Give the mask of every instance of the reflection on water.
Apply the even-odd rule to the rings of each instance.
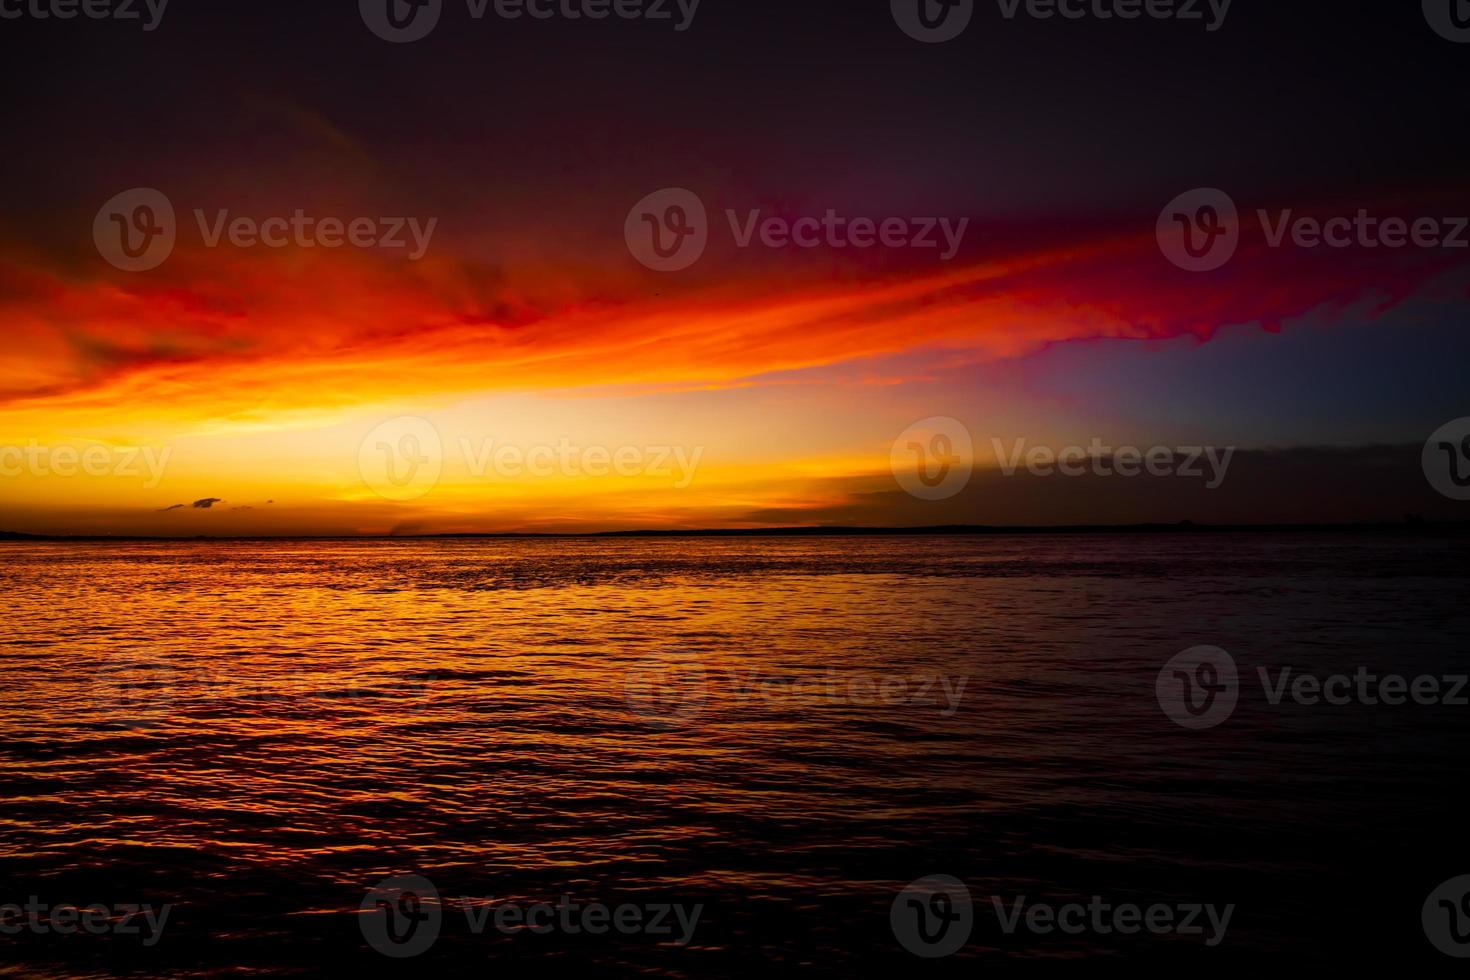
[[[1188,962],[1264,956],[1409,962],[1429,951],[1418,913],[1431,888],[1470,867],[1458,812],[1468,707],[1269,704],[1256,668],[1350,673],[1361,665],[1407,675],[1464,673],[1470,660],[1464,543],[1364,537],[1194,535],[967,538],[40,544],[0,544],[4,658],[0,662],[0,902],[172,906],[162,940],[24,930],[0,937],[1,962],[27,974],[317,972],[323,962],[376,970],[390,963],[365,943],[358,910],[383,878],[416,874],[430,885],[439,934],[412,969],[546,961],[673,976],[746,971],[776,964],[820,974],[921,966],[889,928],[894,899],[916,879],[945,874],[968,886],[974,929],[958,952],[926,969],[973,970],[975,958],[1124,954]],[[1114,903],[1233,903],[1237,908],[1223,944],[1178,935],[1006,932],[994,904],[1087,901],[1096,894]],[[1219,727],[1189,731],[1161,711],[1154,682],[1168,659],[1199,644],[1226,649],[1240,665],[1240,703]],[[702,910],[691,937],[636,930],[496,929],[495,909],[538,904]]]

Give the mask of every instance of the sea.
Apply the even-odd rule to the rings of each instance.
[[[1459,964],[1443,947],[1470,940],[1470,910],[1453,881],[1470,873],[1464,804],[1470,731],[1470,538],[1408,533],[1192,533],[0,543],[0,976],[505,975],[502,970],[588,970],[601,977],[956,975],[1063,960],[1231,971],[1261,962],[1442,972]]]

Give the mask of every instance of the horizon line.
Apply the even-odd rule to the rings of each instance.
[[[146,535],[102,534],[38,534],[0,530],[0,541],[330,541],[335,540],[396,541],[476,539],[571,539],[626,538],[939,536],[1140,533],[1287,533],[1296,532],[1433,531],[1449,534],[1470,532],[1470,521],[1444,522],[1427,521],[1410,516],[1401,521],[1309,523],[1205,524],[1191,521],[1118,524],[1035,525],[990,525],[970,524],[902,526],[826,525],[759,528],[647,529],[576,532],[453,532],[414,534]]]

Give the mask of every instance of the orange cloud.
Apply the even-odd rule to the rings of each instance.
[[[593,268],[505,267],[436,253],[416,264],[353,251],[181,250],[155,273],[82,275],[12,251],[0,271],[0,313],[9,337],[0,381],[0,444],[39,437],[172,446],[178,450],[164,487],[102,496],[114,510],[90,513],[87,487],[40,482],[0,488],[11,504],[65,509],[67,526],[110,526],[203,533],[228,518],[238,530],[463,530],[588,527],[590,506],[600,527],[746,524],[762,515],[843,512],[853,498],[884,488],[890,418],[865,414],[867,398],[847,391],[806,407],[842,418],[826,443],[770,440],[771,418],[723,416],[716,423],[742,432],[695,431],[684,406],[662,401],[663,423],[632,412],[619,419],[649,438],[710,445],[710,469],[693,492],[618,482],[486,487],[463,482],[409,507],[367,499],[355,469],[356,440],[385,416],[430,410],[489,393],[532,392],[554,401],[707,391],[753,391],[798,381],[815,390],[835,380],[893,389],[930,371],[1024,357],[1057,343],[1104,338],[1151,340],[1188,336],[1207,340],[1223,325],[1258,322],[1274,330],[1292,316],[1372,301],[1380,313],[1464,262],[1458,252],[1272,249],[1251,233],[1231,265],[1209,275],[1185,273],[1165,261],[1150,229],[1068,238],[1068,229],[1026,236],[1026,249],[976,248],[953,263],[877,263],[841,274],[809,257],[766,256],[723,265],[712,255],[691,278],[646,274],[626,256]],[[228,511],[166,512],[172,504],[215,494],[245,506]],[[562,434],[610,414],[606,399],[576,413],[561,403]],[[249,509],[269,496],[283,499],[280,507]]]
[[[748,281],[708,282],[681,292],[649,293],[659,281],[627,276],[618,287],[593,295],[566,276],[512,281],[492,268],[440,257],[411,264],[344,252],[243,252],[224,249],[179,254],[157,274],[74,279],[36,265],[7,265],[0,311],[12,336],[0,398],[10,409],[168,405],[170,416],[205,421],[485,390],[538,390],[617,385],[735,387],[762,376],[929,348],[961,361],[1022,357],[1054,342],[1098,338],[1208,337],[1224,324],[1259,321],[1270,327],[1324,304],[1344,306],[1371,292],[1390,304],[1454,264],[1454,254],[1427,252],[1385,258],[1361,252],[1322,254],[1248,246],[1226,270],[1198,277],[1168,266],[1149,235],[1137,233],[968,263],[904,268],[849,282],[747,274]]]

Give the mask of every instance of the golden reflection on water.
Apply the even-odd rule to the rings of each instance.
[[[1240,539],[1225,553],[1163,539],[880,539],[457,541],[0,545],[5,657],[0,662],[0,868],[14,887],[66,894],[153,894],[181,905],[180,930],[229,952],[186,954],[271,969],[299,955],[270,942],[361,946],[352,929],[365,886],[389,874],[427,874],[445,895],[526,899],[678,894],[715,908],[695,949],[724,956],[820,956],[854,964],[854,940],[881,930],[893,889],[934,871],[1021,888],[1126,888],[1140,861],[1195,871],[1236,865],[1212,826],[1225,819],[1265,854],[1284,808],[1331,815],[1335,797],[1301,799],[1301,769],[1360,785],[1383,775],[1352,744],[1379,744],[1405,722],[1383,714],[1333,740],[1302,741],[1293,765],[1281,766],[1280,718],[1245,706],[1209,755],[1185,750],[1152,696],[1158,664],[1207,635],[1247,648],[1295,631],[1321,639],[1320,650],[1355,650],[1350,624],[1367,599],[1341,590],[1344,556],[1303,547],[1299,576],[1279,546]],[[680,975],[691,954],[666,962],[594,948],[592,963]],[[1395,555],[1363,552],[1363,576],[1381,576]],[[1439,602],[1418,579],[1416,602]],[[1323,559],[1339,578],[1314,578]]]

